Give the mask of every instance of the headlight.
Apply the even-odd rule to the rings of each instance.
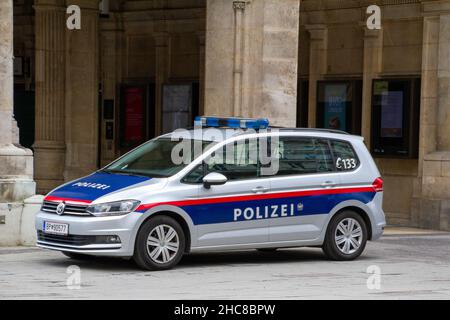
[[[133,211],[137,208],[141,201],[133,200],[125,200],[123,201],[112,202],[106,203],[94,204],[87,207],[87,211],[95,216],[107,216],[122,215],[127,214]]]

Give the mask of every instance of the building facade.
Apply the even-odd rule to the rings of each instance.
[[[10,89],[0,94],[1,125],[0,130],[1,144],[14,147],[27,170],[19,179],[29,187],[23,195],[32,193],[34,179],[38,193],[47,192],[56,185],[92,172],[144,141],[178,127],[189,126],[196,114],[268,117],[274,125],[335,128],[364,136],[385,180],[385,209],[389,224],[450,230],[450,70],[450,0],[102,0],[6,0],[1,3],[1,22],[13,18],[14,62],[7,59],[12,43],[1,42],[0,62],[8,65],[8,74],[1,68],[0,84],[14,88],[14,97]],[[71,14],[66,11],[71,4],[81,7],[81,29],[70,30],[66,24]],[[367,8],[373,4],[381,8],[381,29],[369,29]],[[0,170],[0,186],[15,181],[10,169]],[[12,163],[9,151],[0,150],[0,160]],[[2,192],[3,202],[10,201]]]

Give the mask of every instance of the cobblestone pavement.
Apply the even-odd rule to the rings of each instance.
[[[273,253],[264,253],[253,250],[237,252],[193,254],[185,257],[176,269],[160,272],[147,272],[139,270],[132,262],[121,259],[97,258],[86,261],[71,260],[60,253],[28,247],[0,247],[0,299],[108,299],[112,298],[125,299],[232,299],[383,299],[450,299],[450,234],[412,235],[386,236],[376,242],[369,242],[365,252],[358,260],[350,262],[327,261],[319,248],[283,249]],[[66,280],[71,278],[67,268],[72,265],[79,265],[82,285],[79,289],[68,289]],[[376,265],[381,271],[381,288],[368,290],[367,281],[370,275],[366,268]]]

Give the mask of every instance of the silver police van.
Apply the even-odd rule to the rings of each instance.
[[[90,256],[109,256],[132,257],[140,267],[150,270],[168,269],[176,265],[185,253],[202,251],[252,249],[267,251],[283,248],[309,246],[322,248],[327,257],[334,260],[352,260],[361,255],[368,240],[376,240],[381,236],[385,225],[385,217],[382,209],[383,183],[378,170],[361,137],[334,130],[286,128],[270,127],[267,119],[197,117],[193,128],[175,131],[150,140],[93,174],[65,184],[51,191],[45,198],[41,210],[36,216],[37,242],[38,247],[61,251],[69,257],[78,259]]]

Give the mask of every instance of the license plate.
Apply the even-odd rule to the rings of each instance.
[[[43,231],[46,233],[60,235],[68,235],[69,224],[56,223],[47,221],[44,221],[43,226]]]

